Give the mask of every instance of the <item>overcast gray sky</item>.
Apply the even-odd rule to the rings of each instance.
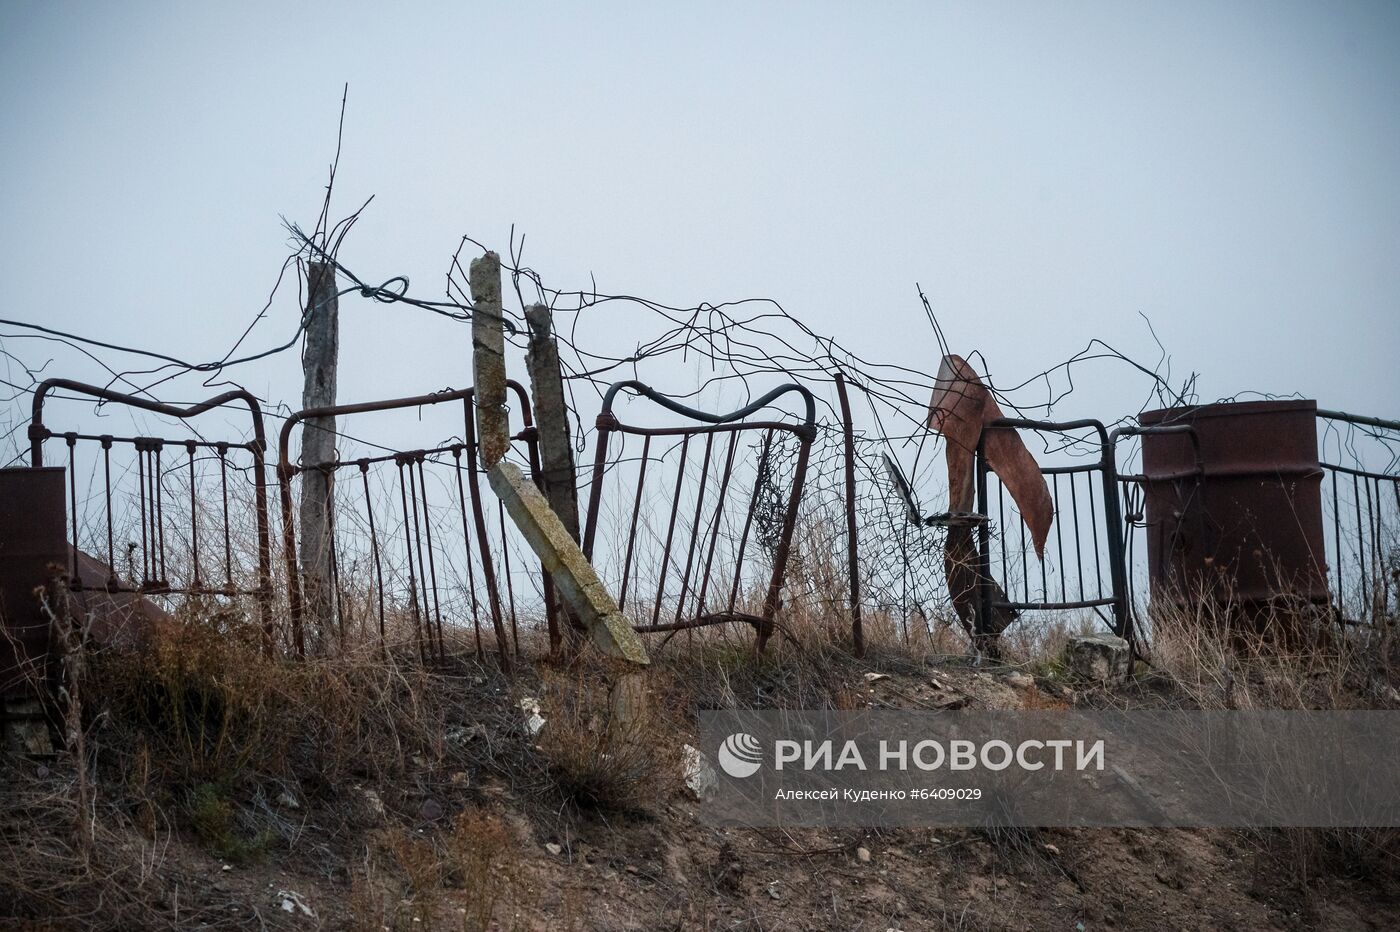
[[[221,356],[263,303],[288,248],[278,215],[312,224],[332,152],[342,84],[350,87],[337,205],[344,211],[377,194],[341,257],[366,279],[409,275],[418,294],[440,293],[448,258],[464,232],[504,252],[511,223],[529,236],[525,259],[553,285],[638,294],[681,305],[763,295],[868,356],[934,372],[938,351],[914,292],[922,282],[956,352],[983,351],[1001,384],[1016,383],[1101,338],[1152,364],[1158,353],[1140,314],[1148,315],[1172,358],[1175,378],[1198,369],[1205,401],[1250,390],[1317,397],[1326,407],[1400,416],[1400,170],[1400,5],[1392,3],[562,4],[73,4],[0,1],[0,270],[7,316],[201,359]],[[343,401],[467,384],[469,343],[465,329],[413,310],[347,298],[342,307]],[[1113,419],[1140,408],[1147,384],[1127,367],[1088,366],[1057,414]],[[256,391],[297,405],[302,376],[294,353],[234,373]],[[286,340],[297,321],[296,290],[285,290],[247,344],[253,350]],[[77,356],[9,339],[5,346],[30,361],[58,356],[49,374],[100,375]],[[184,399],[206,393],[195,383],[171,392]],[[639,337],[617,326],[620,350]]]

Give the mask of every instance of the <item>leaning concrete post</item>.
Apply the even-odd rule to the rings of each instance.
[[[512,462],[502,460],[488,471],[489,482],[524,538],[540,559],[561,595],[578,614],[596,646],[607,655],[637,664],[647,664],[649,660],[644,645],[576,543],[571,538],[538,489]]]
[[[527,357],[543,470],[544,488],[548,501],[570,535],[576,542],[580,539],[576,477],[568,415],[557,345],[553,333],[551,310],[546,305],[534,304],[525,312],[531,332]]]
[[[473,305],[473,366],[478,445],[483,468],[489,469],[504,458],[510,445],[506,407],[506,378],[504,358],[503,314],[501,296],[500,265],[498,254],[489,251],[470,263],[469,279]]]
[[[306,616],[310,621],[310,651],[317,655],[326,651],[332,604],[331,584],[333,547],[329,522],[334,479],[330,473],[314,467],[335,460],[335,417],[308,417],[303,423],[300,464],[303,469],[299,515],[301,534],[299,550]],[[303,409],[335,405],[336,398],[338,354],[338,305],[334,265],[324,262],[311,262],[308,268],[308,291],[303,362],[304,378]]]
[[[576,542],[580,539],[576,472],[572,446],[568,407],[565,395],[557,343],[553,334],[552,311],[541,303],[527,308],[526,317],[531,332],[526,360],[531,382],[531,390],[542,465],[542,478],[544,492],[550,506],[571,538]],[[565,630],[574,644],[578,641],[580,621],[561,599],[559,607],[565,618]],[[559,650],[558,632],[551,630],[551,650]]]

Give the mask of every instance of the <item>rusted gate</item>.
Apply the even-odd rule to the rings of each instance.
[[[1393,444],[1400,440],[1400,422],[1327,410],[1317,410],[1318,427],[1321,435],[1323,510],[1326,527],[1329,578],[1334,606],[1342,622],[1372,625],[1390,618],[1394,609],[1392,599],[1400,581],[1400,477],[1396,471],[1393,445],[1387,472],[1367,469],[1344,433],[1359,430],[1373,438]]]
[[[979,439],[976,456],[977,510],[982,520],[975,522],[979,565],[975,631],[980,636],[998,633],[1006,625],[994,623],[994,618],[1010,621],[1029,611],[1090,610],[1102,617],[1117,636],[1132,638],[1123,541],[1123,529],[1113,442],[1102,422],[1091,419],[1061,422],[1001,418],[986,426]],[[1018,430],[1053,436],[1061,448],[1074,449],[1083,456],[1080,464],[1040,467],[1051,494],[1054,518],[1042,559],[1037,558],[1017,509],[988,464],[985,447],[989,433],[996,430]]]
[[[45,442],[61,437],[65,446],[71,540],[69,584],[76,593],[88,590],[135,595],[188,595],[251,596],[256,599],[266,647],[271,650],[275,635],[271,607],[271,549],[265,469],[265,433],[260,405],[248,391],[233,390],[185,408],[66,379],[49,379],[35,388],[29,433],[32,467],[43,467]],[[246,406],[254,439],[238,441],[81,433],[77,431],[56,432],[43,422],[46,399],[61,391],[185,421],[226,406]],[[236,532],[231,517],[230,488],[244,472],[251,474],[256,542],[255,567],[251,584],[241,569],[246,546]],[[84,504],[94,493],[100,501],[101,529],[87,543],[94,556],[84,551],[79,526]],[[93,486],[81,500],[78,487],[79,447],[93,448]],[[248,463],[229,462],[233,454],[247,454]],[[135,491],[121,480],[135,471]],[[207,503],[215,502],[212,518]]]
[[[804,386],[784,384],[734,412],[716,415],[686,406],[636,381],[622,381],[607,389],[597,421],[597,438],[583,543],[584,553],[613,578],[620,606],[640,632],[672,632],[734,622],[753,625],[760,650],[771,636],[782,594],[812,443],[816,433],[814,397]],[[651,427],[623,423],[614,412],[615,401],[623,391],[644,397],[667,411],[700,423]],[[804,410],[799,420],[745,420],[790,393],[800,397]],[[596,553],[604,498],[619,506],[610,538],[621,542],[620,553]],[[772,560],[761,598],[746,607],[745,583],[763,585],[745,572],[747,563],[761,562],[761,554]],[[660,563],[650,567],[652,579],[645,579],[637,540],[645,534],[659,544]],[[628,437],[641,437],[641,452],[628,454]],[[757,455],[751,471],[745,466],[745,449]],[[616,499],[604,492],[610,480],[617,486]],[[790,463],[790,474],[779,475],[779,463]],[[651,518],[662,517],[664,536]],[[622,440],[613,451],[613,436]],[[689,465],[699,461],[693,476]]]
[[[327,522],[331,542],[328,616],[321,619],[343,643],[358,614],[362,629],[375,625],[382,642],[395,620],[407,614],[421,656],[445,656],[444,622],[470,614],[478,656],[484,654],[481,626],[484,605],[503,664],[520,651],[516,582],[511,560],[513,538],[499,501],[491,517],[482,488],[473,406],[473,388],[417,396],[306,409],[289,416],[279,435],[278,464],[285,571],[294,650],[302,654],[306,645],[307,600],[304,573],[298,562],[293,512],[293,481],[302,473],[317,469],[333,477]],[[462,407],[462,438],[428,448],[399,450],[378,446],[378,454],[309,464],[291,461],[291,437],[298,424],[316,419],[452,404]],[[511,438],[521,445],[532,476],[538,482],[539,465],[536,433],[526,390],[512,380],[506,384],[516,398],[521,427]],[[553,645],[559,638],[552,584],[546,572],[534,577]],[[338,430],[337,447],[359,441]],[[350,483],[333,481],[342,471],[353,471]],[[517,546],[517,567],[526,566]],[[478,589],[478,570],[485,596]],[[487,525],[496,523],[494,538]]]

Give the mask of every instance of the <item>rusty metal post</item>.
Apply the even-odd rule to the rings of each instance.
[[[333,473],[316,467],[334,461],[336,420],[332,414],[304,420],[300,458],[302,482],[299,516],[301,534],[299,551],[303,584],[303,610],[310,621],[310,648],[313,654],[325,653],[331,610],[332,541],[330,530],[330,510],[332,506]],[[313,261],[308,267],[308,292],[302,364],[305,378],[302,400],[303,408],[328,407],[336,403],[338,352],[338,305],[333,264]]]
[[[531,335],[526,360],[529,372],[540,456],[542,461],[540,476],[546,498],[568,533],[577,543],[580,539],[577,486],[567,402],[565,395],[557,345],[553,332],[552,310],[543,304],[534,304],[525,311]],[[581,642],[581,627],[572,611],[563,606],[566,620],[565,628],[574,647]],[[559,650],[562,639],[556,619],[559,611],[549,613],[551,653]]]
[[[849,594],[851,618],[853,651],[856,657],[863,657],[865,653],[862,620],[858,552],[858,536],[855,508],[856,485],[855,480],[854,435],[852,415],[844,375],[837,370],[835,379],[842,417],[844,451],[845,491],[845,508],[848,539],[848,552]]]
[[[475,416],[482,468],[489,469],[505,457],[509,444],[509,434],[506,407],[506,380],[504,356],[504,323],[501,296],[500,263],[498,253],[489,251],[470,263],[469,279],[473,305],[473,367]]]

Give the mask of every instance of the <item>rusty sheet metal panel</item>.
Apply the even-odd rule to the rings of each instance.
[[[1143,439],[1149,572],[1154,591],[1188,595],[1205,592],[1237,600],[1245,608],[1262,606],[1284,596],[1324,605],[1328,600],[1321,500],[1321,479],[1316,432],[1316,403],[1310,399],[1218,404],[1144,412],[1139,419],[1146,426],[1185,424],[1192,426],[1199,440],[1200,466],[1189,438],[1181,434],[1146,434]]]
[[[0,699],[32,696],[35,684],[25,671],[41,672],[50,645],[50,626],[33,591],[53,578],[53,567],[66,568],[69,552],[65,532],[65,469],[57,467],[0,469],[0,626]]]

